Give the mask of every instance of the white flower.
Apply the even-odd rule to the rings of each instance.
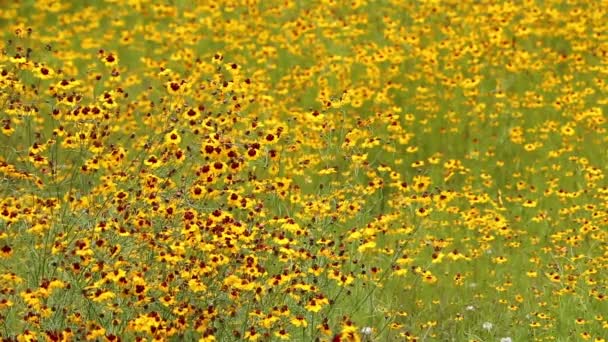
[[[504,337],[500,339],[500,342],[512,342],[512,339],[509,337]]]
[[[465,309],[468,311],[474,311],[475,309],[476,308],[472,305],[468,305]]]
[[[364,335],[371,335],[372,333],[372,328],[370,327],[364,327],[361,329],[361,333]]]
[[[488,331],[489,331],[493,328],[493,324],[489,322],[485,322],[482,324],[482,328]]]

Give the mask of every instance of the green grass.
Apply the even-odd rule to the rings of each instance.
[[[603,340],[608,324],[605,314],[606,282],[606,127],[605,43],[599,33],[607,15],[599,4],[550,2],[487,5],[469,3],[380,1],[348,6],[314,2],[199,5],[184,1],[149,4],[92,1],[70,4],[53,12],[41,1],[7,5],[0,13],[0,25],[4,30],[0,60],[0,245],[0,335],[7,340],[138,340],[232,340],[361,341],[540,341]],[[64,79],[81,82],[64,90],[57,84]],[[56,73],[47,79],[40,74],[42,64]],[[118,57],[118,64],[104,65],[108,54]],[[193,120],[184,113],[205,107]],[[65,103],[70,95],[81,97],[76,103]],[[171,143],[170,131],[181,139]],[[13,59],[27,54],[26,63]]]

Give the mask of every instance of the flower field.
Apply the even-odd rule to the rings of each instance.
[[[608,335],[608,72],[608,3],[604,1],[430,1],[372,0],[270,1],[24,1],[0,1],[0,332],[4,341],[580,341],[605,341]]]

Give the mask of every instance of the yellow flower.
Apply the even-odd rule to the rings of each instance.
[[[308,324],[306,320],[303,316],[298,316],[300,315],[293,317],[290,322],[295,326],[298,327],[307,327]]]
[[[179,144],[181,141],[181,137],[176,129],[174,129],[166,134],[165,135],[165,144],[170,145],[179,145]]]
[[[538,272],[536,271],[531,270],[526,272],[526,275],[531,278],[536,278],[538,276]]]
[[[157,168],[161,166],[162,164],[162,163],[155,155],[151,155],[146,159],[144,160],[144,164],[153,168]]]
[[[563,135],[568,136],[573,136],[576,132],[572,125],[568,124],[563,126],[562,126],[561,130],[560,130]]]
[[[369,241],[365,243],[358,247],[358,252],[362,253],[367,251],[370,250],[374,250],[376,247],[376,242],[374,241]]]
[[[413,189],[417,192],[422,193],[420,192],[425,192],[431,184],[431,180],[429,176],[418,175],[413,178]]]
[[[282,329],[280,330],[275,332],[274,335],[281,340],[290,340],[290,336],[288,332],[284,329]]]
[[[502,264],[507,262],[509,260],[505,257],[503,256],[500,256],[492,258],[492,262],[496,264]]]
[[[12,248],[8,245],[4,245],[0,250],[0,256],[7,258],[11,256],[13,252]]]
[[[50,79],[54,77],[55,73],[52,69],[48,67],[43,65],[40,65],[34,68],[34,75],[38,78],[46,80],[46,79]]]
[[[107,67],[113,67],[117,66],[118,62],[118,58],[115,54],[111,53],[107,53],[107,54],[102,50],[100,50],[99,53],[101,60]]]
[[[103,301],[115,298],[116,296],[113,292],[109,291],[96,290],[98,291],[94,293],[92,297],[94,297],[91,299],[95,302],[103,302]]]
[[[422,279],[425,283],[432,284],[436,283],[437,282],[437,278],[429,271],[425,271],[422,275]]]
[[[323,307],[325,305],[329,304],[329,302],[326,298],[321,296],[319,299],[319,297],[315,297],[310,299],[305,307],[308,311],[315,312],[319,312]]]

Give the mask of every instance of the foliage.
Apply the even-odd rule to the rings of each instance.
[[[0,332],[8,341],[86,340],[313,341],[472,340],[485,341],[603,340],[608,328],[606,313],[608,188],[604,173],[608,164],[606,124],[608,59],[607,8],[602,2],[377,1],[270,1],[160,2],[98,1],[28,1],[4,3],[0,15],[5,39],[0,44]]]

